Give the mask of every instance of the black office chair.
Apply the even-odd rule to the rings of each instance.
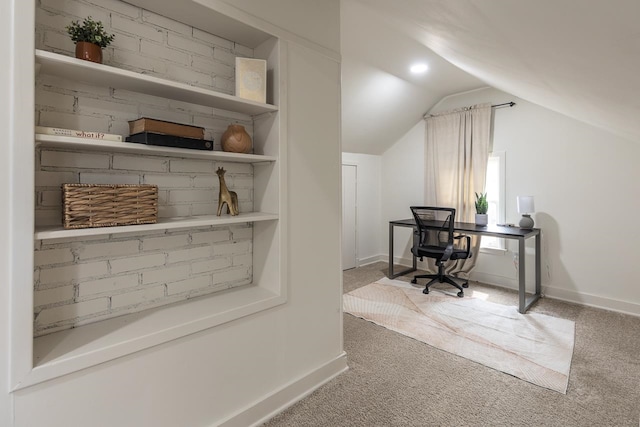
[[[415,219],[416,227],[412,253],[422,261],[424,257],[435,259],[438,270],[437,274],[416,275],[411,283],[416,284],[418,278],[428,278],[433,280],[427,283],[422,293],[429,294],[429,287],[435,283],[448,283],[459,289],[457,297],[464,297],[463,288],[468,288],[468,280],[460,286],[452,277],[444,274],[444,263],[449,260],[466,259],[472,256],[470,249],[471,244],[469,236],[454,234],[455,208],[410,206],[410,208]]]

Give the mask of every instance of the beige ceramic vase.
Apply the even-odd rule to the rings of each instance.
[[[221,141],[222,150],[226,152],[243,153],[250,153],[252,146],[252,141],[250,136],[242,125],[235,125],[233,124],[228,126],[227,130],[222,134]]]

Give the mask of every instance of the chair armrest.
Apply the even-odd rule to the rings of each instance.
[[[423,239],[423,235],[422,230],[418,229],[415,229],[413,233],[413,234],[418,236],[413,238],[413,244],[410,250],[413,255],[417,257],[421,257],[418,252],[418,247],[421,243]]]
[[[460,248],[466,250],[468,253],[470,250],[471,244],[470,239],[471,241],[470,236],[462,234],[456,236],[454,236],[454,240],[460,240],[464,238],[466,240],[466,244],[464,248]]]

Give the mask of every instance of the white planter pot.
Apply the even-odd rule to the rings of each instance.
[[[488,215],[486,214],[475,214],[475,223],[476,225],[485,226],[488,224]]]

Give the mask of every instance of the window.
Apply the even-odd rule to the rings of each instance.
[[[504,223],[505,219],[505,152],[494,152],[489,154],[487,169],[486,182],[487,201],[489,205],[488,216],[489,224],[499,224]],[[505,250],[505,239],[496,237],[483,236],[481,240],[481,248],[492,250]]]

